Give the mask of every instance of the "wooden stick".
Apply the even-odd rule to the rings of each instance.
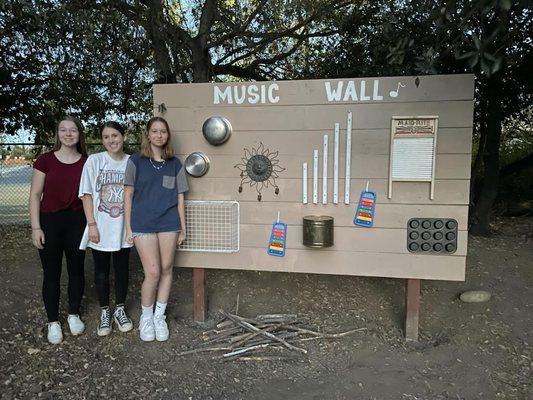
[[[241,317],[230,314],[222,310],[222,313],[232,320],[238,324],[251,331],[255,332],[260,331],[260,329],[241,319]],[[262,335],[279,342],[288,348],[294,350],[307,354],[307,350],[305,349],[294,346],[282,339],[268,332],[261,332]]]
[[[233,350],[229,347],[214,347],[212,348],[199,348],[186,351],[177,354],[177,356],[179,356],[197,353],[204,352],[223,351]]]
[[[271,345],[271,343],[267,343],[265,344],[257,345],[248,347],[233,351],[229,353],[226,353],[221,356],[224,358],[226,358],[238,355],[247,352],[261,348],[263,348],[267,347]]]
[[[243,356],[241,357],[235,358],[236,361],[277,361],[290,360],[294,360],[298,358],[293,357],[273,356]]]
[[[230,338],[230,342],[232,342],[234,347],[238,347],[240,345],[253,338],[254,337],[261,335],[262,333],[267,331],[271,331],[277,328],[277,327],[272,326],[259,330],[261,331],[251,332],[246,334],[240,335],[241,339],[238,339],[236,343],[234,343],[234,338]],[[246,336],[243,338],[241,337]]]
[[[368,328],[360,328],[344,332],[332,334],[322,333],[302,328],[297,327],[290,325],[282,325],[283,328],[286,329],[294,330],[300,332],[314,335],[321,338],[336,338],[341,337],[357,332],[366,330]]]
[[[240,297],[238,293],[237,296],[235,311],[235,314],[238,315],[239,307],[239,299]]]

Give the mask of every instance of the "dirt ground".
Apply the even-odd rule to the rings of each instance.
[[[171,336],[168,342],[142,343],[137,330],[124,334],[115,331],[105,339],[96,337],[98,310],[92,275],[92,260],[89,253],[86,262],[87,281],[83,315],[88,332],[76,338],[66,334],[61,346],[48,345],[45,335],[45,316],[40,295],[42,274],[37,252],[30,246],[28,228],[5,227],[1,229],[0,246],[0,399],[91,399],[95,398],[138,399],[385,399],[404,400],[427,399],[533,399],[532,377],[533,309],[533,218],[504,219],[496,224],[497,234],[491,238],[470,238],[466,282],[423,281],[419,343],[406,343],[401,335],[405,281],[394,279],[212,270],[208,271],[209,321],[201,327],[192,320],[191,270],[176,269],[172,296],[168,311]],[[296,313],[311,326],[326,332],[338,332],[358,328],[367,329],[339,339],[305,342],[308,355],[292,354],[289,350],[281,352],[292,357],[281,361],[223,361],[208,354],[177,356],[180,352],[197,347],[201,341],[201,333],[219,321],[219,309],[233,311],[238,293],[240,298],[239,314],[248,317],[269,313]],[[131,265],[132,273],[128,307],[135,322],[139,317],[139,289],[142,276],[139,258],[134,254]],[[457,296],[468,289],[485,289],[493,294],[487,303],[465,304]],[[64,324],[67,307],[62,303],[62,319]]]

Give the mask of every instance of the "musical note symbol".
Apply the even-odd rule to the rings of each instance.
[[[398,82],[398,85],[396,90],[392,90],[389,92],[389,96],[395,98],[398,96],[400,86],[401,87],[405,87],[405,86],[402,82]]]

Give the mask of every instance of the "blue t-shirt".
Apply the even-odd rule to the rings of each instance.
[[[180,218],[177,210],[178,194],[188,191],[188,187],[185,170],[180,161],[174,157],[163,162],[158,162],[142,156],[137,152],[130,156],[126,167],[124,185],[134,187],[131,215],[131,228],[133,232],[150,233],[176,231],[181,230]]]

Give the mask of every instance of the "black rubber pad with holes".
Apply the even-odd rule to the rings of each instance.
[[[411,218],[407,224],[407,247],[408,251],[413,253],[434,254],[440,254],[444,255],[456,253],[457,245],[457,233],[458,225],[456,219],[434,218]]]

